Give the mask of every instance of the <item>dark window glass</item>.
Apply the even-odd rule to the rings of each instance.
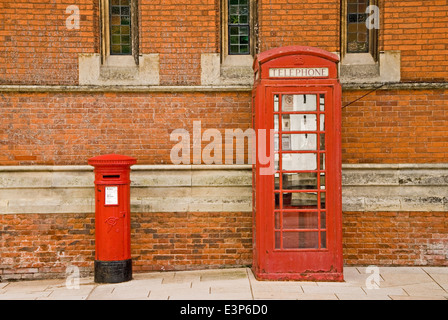
[[[113,55],[132,55],[131,38],[131,7],[130,0],[110,0],[110,35],[111,39],[110,54]]]
[[[246,54],[250,54],[250,39],[249,16],[249,0],[228,0],[228,24],[229,28],[228,37],[229,54],[232,55]]]
[[[369,0],[347,0],[347,53],[365,53],[369,52],[369,31],[366,25],[366,21],[368,16],[366,10],[369,5]]]

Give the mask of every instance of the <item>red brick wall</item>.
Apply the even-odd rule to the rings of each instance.
[[[379,0],[380,11],[379,50],[401,50],[401,73],[402,81],[445,81],[448,77],[448,38],[446,34],[448,30],[448,2],[439,0],[417,1],[413,0],[393,1]],[[260,45],[261,51],[277,47],[289,45],[304,45],[315,46],[331,52],[335,51],[340,52],[340,0],[292,0],[288,1],[280,0],[259,0]]]
[[[448,77],[448,38],[446,35],[448,31],[448,1],[433,0],[417,1],[413,0],[397,1],[380,1],[384,7],[381,27],[380,50],[401,50],[401,55],[402,81],[446,81]]]
[[[78,81],[78,54],[83,53],[99,53],[100,44],[99,25],[99,1],[81,0],[75,2],[66,0],[42,1],[37,3],[21,0],[11,3],[5,0],[0,0],[0,39],[2,50],[0,50],[0,84],[76,85]],[[200,85],[200,53],[219,52],[219,29],[217,25],[220,20],[218,0],[205,2],[197,0],[183,1],[154,1],[140,0],[140,45],[142,54],[160,53],[161,84],[180,85]],[[67,30],[66,19],[70,16],[66,12],[66,8],[71,5],[78,5],[81,14],[80,29]]]
[[[14,2],[0,0],[0,84],[47,84],[76,85],[78,81],[78,53],[99,53],[99,16],[98,1],[86,0],[72,1],[60,0],[32,2],[21,0]],[[198,0],[180,1],[176,0],[160,1],[140,0],[140,45],[142,54],[160,53],[160,73],[162,85],[200,85],[200,54],[220,52],[220,8],[218,0],[204,2]],[[408,0],[398,2],[381,0],[381,23],[379,50],[400,50],[402,61],[402,81],[445,81],[448,76],[448,39],[446,35],[448,28],[448,5],[447,1],[433,0],[422,1]],[[288,45],[304,45],[315,46],[331,51],[340,51],[340,0],[258,0],[259,29],[259,46],[261,51]],[[68,16],[65,11],[68,6],[75,4],[79,7],[81,15],[80,30],[67,30],[65,23]]]
[[[0,279],[25,279],[59,277],[63,276],[67,267],[72,264],[80,268],[82,274],[92,272],[94,257],[94,229],[95,225],[94,214],[27,214],[25,215],[0,215]]]
[[[86,0],[52,0],[36,1],[18,0],[13,2],[5,0],[0,0],[0,84],[76,85],[78,81],[78,54],[99,52],[99,36],[98,1]],[[66,20],[69,16],[66,12],[66,8],[71,5],[77,5],[80,10],[80,30],[67,30],[66,25]]]
[[[187,270],[203,268],[217,268],[227,266],[239,266],[251,264],[252,250],[252,213],[229,213],[225,212],[207,213],[166,213],[156,213],[132,214],[131,223],[131,251],[134,272],[180,270]],[[23,215],[0,215],[0,246],[1,250],[0,279],[23,279],[64,277],[67,266],[72,265],[79,267],[82,275],[92,274],[95,248],[94,223],[94,214],[25,214]]]
[[[291,0],[287,1],[283,0],[259,0],[259,37],[261,51],[263,51],[277,47],[292,45],[300,45],[315,46],[330,51],[339,51],[340,41],[340,0]]]
[[[235,266],[250,265],[252,261],[252,212],[238,212],[234,213],[220,212],[211,213],[205,212],[189,212],[187,213],[158,213],[134,214],[132,222],[132,256],[134,260],[134,270],[139,271],[200,269],[207,268],[217,268],[225,266]]]
[[[200,119],[202,129],[213,128],[219,129],[224,139],[225,129],[250,128],[250,93],[198,93],[159,93],[143,94],[121,93],[4,93],[0,94],[0,116],[3,120],[0,125],[0,165],[29,165],[34,164],[45,165],[66,165],[71,164],[84,165],[89,157],[101,154],[116,153],[137,157],[140,164],[171,164],[170,151],[177,141],[170,141],[170,133],[176,129],[187,129],[193,139],[192,122]]]
[[[379,90],[344,108],[342,112],[342,151],[343,163],[446,163],[448,156],[448,90]],[[344,91],[342,105],[344,106],[368,93],[368,91]]]
[[[186,270],[217,267],[250,265],[252,261],[252,213],[202,213],[192,212],[190,213],[148,213],[132,214],[131,227],[131,250],[134,273],[160,270]],[[0,215],[0,245],[1,249],[0,279],[22,279],[59,277],[64,276],[67,266],[72,265],[79,267],[82,274],[92,274],[95,248],[94,223],[94,214],[28,214],[24,215]],[[448,246],[448,212],[344,212],[343,225],[344,264],[349,265],[417,265],[448,266],[446,247]]]
[[[343,230],[344,262],[349,265],[417,265],[448,266],[448,254],[447,250],[448,244],[448,212],[344,212],[343,219]]]
[[[219,9],[219,1],[210,1],[192,0],[188,1],[170,0],[159,1],[144,0],[140,1],[141,14],[141,53],[160,53],[160,85],[200,85],[201,67],[201,53],[212,53],[219,52],[219,28],[216,27],[220,20]]]
[[[203,129],[218,128],[224,137],[225,129],[250,128],[250,93],[187,93],[169,94],[157,93],[151,94],[107,93],[102,94],[76,93],[67,94],[57,93],[2,93],[0,101],[0,117],[5,120],[0,127],[0,165],[35,164],[63,165],[68,164],[85,164],[88,157],[111,152],[127,154],[138,158],[140,164],[170,164],[170,150],[177,143],[170,140],[170,133],[175,129],[184,128],[192,134],[192,121],[201,120]],[[344,163],[444,163],[448,155],[448,113],[447,108],[448,90],[378,90],[343,109],[342,134],[342,154]],[[363,96],[366,91],[343,91],[343,106]]]

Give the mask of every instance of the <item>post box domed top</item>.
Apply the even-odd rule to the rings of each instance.
[[[110,165],[118,165],[116,166],[125,165],[132,165],[136,163],[137,159],[135,158],[123,155],[113,154],[105,154],[107,155],[102,155],[98,156],[88,159],[88,164],[93,166]]]

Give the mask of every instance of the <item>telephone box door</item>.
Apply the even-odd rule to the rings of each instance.
[[[309,280],[342,281],[341,193],[340,106],[340,87],[325,81],[313,81],[311,84],[303,80],[294,82],[288,81],[268,82],[256,91],[256,95],[262,94],[263,98],[254,100],[263,110],[260,114],[255,116],[257,129],[265,129],[269,138],[274,140],[273,149],[266,152],[273,155],[274,167],[271,175],[256,175],[255,199],[257,199],[255,217],[256,249],[254,268],[257,278],[275,280]]]

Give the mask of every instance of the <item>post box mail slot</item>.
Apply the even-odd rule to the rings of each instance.
[[[120,175],[104,175],[103,178],[106,179],[120,179]]]

